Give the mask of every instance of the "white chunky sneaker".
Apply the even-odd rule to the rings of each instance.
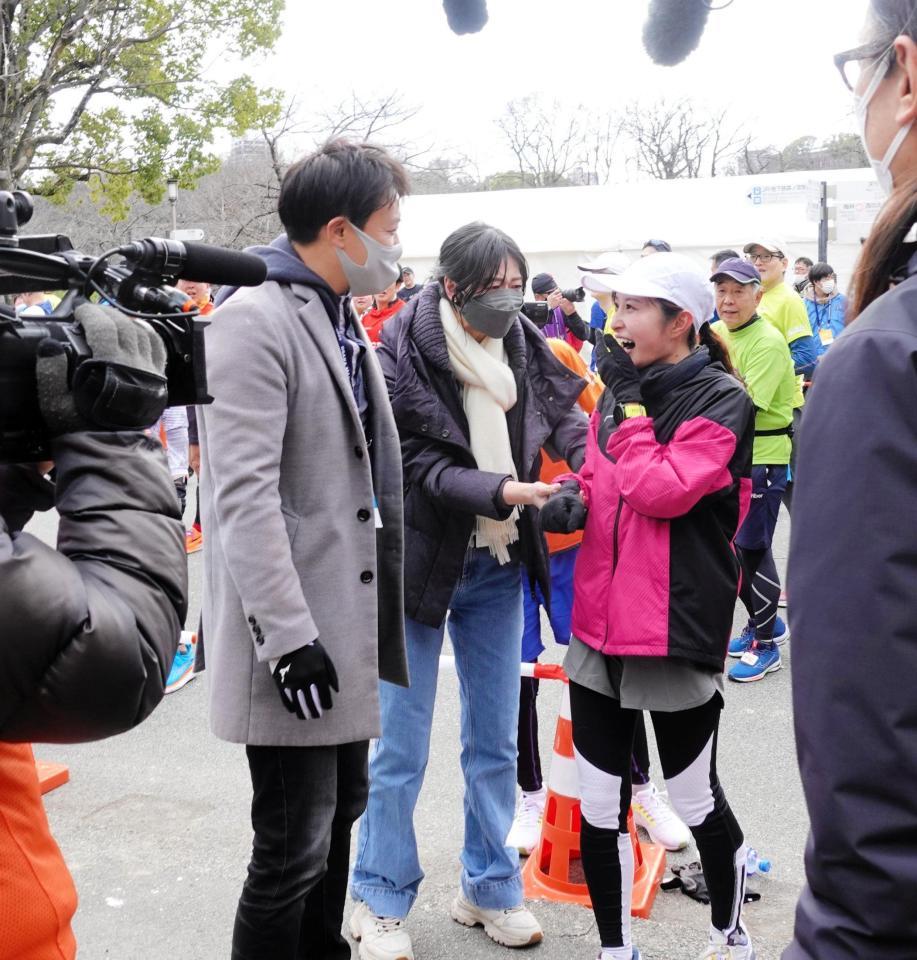
[[[407,931],[404,918],[384,917],[373,915],[366,902],[360,901],[350,916],[349,925],[351,935],[359,944],[359,957],[363,960],[415,960],[410,937]]]
[[[654,843],[660,844],[670,851],[678,851],[688,846],[691,836],[689,829],[671,809],[666,800],[659,792],[654,784],[652,782],[634,788],[632,795],[632,809],[636,825],[644,828]]]
[[[709,944],[699,960],[756,960],[756,954],[750,937],[747,930],[741,928],[738,932],[732,935],[727,939],[721,931],[711,930]]]
[[[522,856],[529,856],[539,842],[546,799],[546,791],[544,787],[540,791],[532,793],[522,792],[514,820],[506,840],[506,845],[517,849]]]
[[[539,943],[543,938],[543,932],[538,922],[529,910],[521,905],[506,909],[485,909],[472,904],[460,893],[453,901],[451,911],[452,918],[462,924],[470,927],[482,925],[486,934],[497,943],[512,948],[523,947]]]

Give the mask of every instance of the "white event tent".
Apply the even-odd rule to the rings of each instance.
[[[873,201],[846,208],[849,221],[842,232],[846,242],[828,242],[828,260],[836,270],[842,289],[847,285],[860,245],[859,240],[875,213],[877,192],[866,185],[875,180],[870,169],[843,170],[625,183],[602,186],[529,189],[407,197],[403,203],[400,235],[404,248],[403,263],[412,266],[419,280],[425,279],[433,265],[442,240],[457,226],[479,219],[505,230],[518,242],[530,263],[530,276],[541,271],[551,272],[563,288],[578,284],[577,263],[609,249],[637,257],[644,242],[650,238],[668,240],[674,250],[690,255],[705,270],[714,251],[731,246],[741,252],[743,244],[756,239],[772,239],[785,243],[791,261],[802,254],[817,260],[818,224],[807,217],[807,184],[816,178],[832,185],[860,184]]]

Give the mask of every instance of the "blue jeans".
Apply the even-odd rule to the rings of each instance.
[[[460,688],[461,718],[461,765],[465,782],[461,891],[469,901],[486,909],[504,909],[522,904],[523,894],[517,851],[504,843],[514,816],[516,775],[520,645],[523,622],[521,584],[517,562],[499,566],[486,549],[468,549],[463,572],[451,600],[448,620]],[[384,682],[380,684],[382,735],[371,756],[369,801],[360,828],[351,891],[355,899],[364,900],[375,915],[405,917],[415,901],[423,874],[419,861],[413,818],[428,758],[433,711],[445,623],[436,629],[406,618],[406,640],[411,685],[408,690]]]

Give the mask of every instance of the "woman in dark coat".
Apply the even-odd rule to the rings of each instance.
[[[364,958],[413,955],[404,920],[416,897],[422,877],[412,819],[427,760],[439,662],[447,616],[460,684],[462,764],[466,788],[462,886],[452,906],[453,918],[468,925],[481,924],[492,939],[511,947],[537,942],[543,936],[538,923],[524,907],[517,852],[504,843],[513,818],[522,620],[522,581],[537,582],[548,596],[547,556],[536,513],[556,487],[538,482],[541,448],[547,445],[577,468],[584,458],[587,420],[575,403],[585,384],[556,360],[538,330],[520,315],[528,265],[515,243],[501,231],[477,222],[456,230],[442,245],[436,279],[385,325],[379,350],[402,443],[405,490],[405,571],[406,633],[411,684],[409,691],[382,683],[382,735],[371,761],[369,805],[362,824],[351,892],[359,902],[350,924]]]

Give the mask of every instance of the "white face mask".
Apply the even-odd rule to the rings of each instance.
[[[835,292],[836,286],[835,281],[831,279],[825,279],[820,284],[822,292],[826,295],[830,295]]]
[[[869,104],[894,63],[885,55],[884,66],[876,66],[865,92],[861,95],[854,94],[855,112],[863,147],[881,188],[886,195],[890,194],[894,185],[890,166],[901,145],[913,126],[913,121],[899,128],[881,160],[876,160],[870,155],[866,140],[866,130]]]

